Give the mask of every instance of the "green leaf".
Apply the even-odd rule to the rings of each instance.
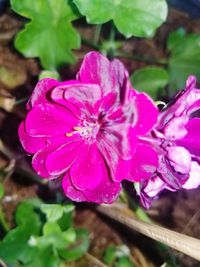
[[[68,261],[72,261],[77,259],[83,256],[87,251],[89,247],[89,237],[88,232],[84,229],[79,229],[77,230],[76,231],[76,242],[72,246],[67,248],[68,249],[63,249],[59,250],[59,255],[63,258]]]
[[[4,194],[4,187],[2,183],[0,183],[0,199],[3,198]]]
[[[168,50],[170,50],[169,64],[168,65],[170,81],[170,90],[172,94],[177,90],[185,87],[185,82],[188,76],[192,74],[200,78],[200,35],[196,34],[189,34],[185,35],[184,33],[180,33],[180,30],[170,34],[168,40]]]
[[[45,235],[49,235],[53,233],[61,233],[61,230],[59,226],[56,222],[53,222],[49,221],[51,222],[46,222],[43,227],[43,234]]]
[[[145,67],[145,68],[137,70],[130,78],[134,88],[138,90],[138,91],[142,91],[148,93],[152,98],[157,99],[159,90],[164,88],[167,85],[169,78],[167,71],[165,69],[158,67]]]
[[[124,257],[119,258],[119,260],[117,262],[114,266],[115,267],[132,267],[136,266],[134,265],[133,264],[130,260],[129,258],[124,256]]]
[[[117,249],[116,246],[111,245],[107,247],[104,253],[103,258],[103,262],[108,265],[114,264],[112,263],[115,261],[116,257],[116,253]]]
[[[25,267],[58,267],[59,265],[59,260],[58,255],[57,255],[54,253],[52,253],[52,249],[53,248],[49,247],[42,250],[38,253],[37,257],[34,257],[33,260],[28,263],[22,266]]]
[[[38,199],[32,199],[25,201],[20,204],[17,209],[15,218],[18,225],[16,228],[8,232],[8,233],[0,244],[0,256],[6,263],[13,264],[19,260],[26,263],[27,262],[34,257],[37,252],[37,249],[29,246],[28,241],[32,235],[39,235],[41,227],[40,217],[37,213],[35,209],[39,208],[41,201]]]
[[[52,221],[52,222],[56,221],[63,216],[63,206],[62,206],[58,204],[42,204],[41,208],[42,212],[46,214],[47,220],[48,221]]]
[[[79,10],[82,15],[86,16],[87,22],[95,24],[101,24],[113,20],[115,25],[119,31],[128,38],[132,36],[143,37],[152,37],[159,26],[166,20],[167,14],[167,4],[165,0],[101,0],[74,0],[74,2],[77,6]]]
[[[179,43],[183,41],[185,36],[185,30],[184,28],[180,28],[175,32],[171,32],[168,38],[167,42],[167,46],[168,50],[171,50],[176,47]]]
[[[48,221],[54,222],[58,220],[62,217],[64,213],[70,213],[74,210],[74,206],[71,204],[70,204],[63,206],[59,204],[42,204],[41,208],[42,212],[46,214],[47,220]]]
[[[41,225],[40,214],[39,216],[38,211],[40,207],[42,202],[38,199],[37,198],[33,199],[30,199],[26,200],[19,204],[19,205],[17,208],[15,216],[16,223],[19,225],[29,224],[30,229],[31,227],[31,232],[36,234],[40,231]]]
[[[33,246],[35,246],[41,249],[42,249],[46,248],[50,246],[57,250],[58,249],[66,249],[68,246],[76,241],[76,233],[74,229],[68,229],[68,230],[64,232],[58,231],[58,229],[52,228],[51,227],[51,232],[49,228],[47,233],[46,229],[45,235],[42,235],[44,236],[34,238],[34,242],[32,242]]]
[[[28,245],[28,241],[32,233],[32,232],[30,227],[28,223],[27,225],[22,225],[12,230],[8,233],[4,239],[0,244],[0,258],[1,258],[8,264],[14,264],[19,260],[23,262],[27,262],[35,256],[36,252],[35,248],[31,247]]]
[[[35,1],[19,0],[11,0],[11,6],[14,11],[20,15],[25,17],[31,20],[22,31],[17,34],[15,41],[15,47],[27,57],[39,57],[43,67],[49,70],[53,70],[65,63],[74,63],[75,59],[71,50],[76,49],[80,47],[80,37],[77,31],[72,26],[71,22],[78,17],[77,13],[71,0],[39,0]]]

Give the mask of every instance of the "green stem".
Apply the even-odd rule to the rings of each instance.
[[[7,232],[11,229],[10,228],[6,220],[5,221],[5,217],[1,206],[0,209],[0,223],[4,231]]]
[[[96,50],[100,50],[100,47],[96,44],[93,42],[82,37],[81,40],[82,38],[82,42],[83,44],[88,46]]]
[[[144,209],[141,208],[132,198],[128,197],[129,202],[130,206],[134,211],[137,217],[138,218],[143,221],[148,223],[152,222],[152,221],[149,216],[148,216],[144,210]]]
[[[113,22],[111,22],[111,26],[109,40],[110,46],[108,50],[107,51],[107,57],[112,60],[115,56],[116,52],[114,44],[115,40],[115,28]]]
[[[93,43],[94,45],[98,45],[100,37],[102,26],[102,24],[98,24],[96,27],[95,33],[94,36]]]
[[[150,57],[138,55],[132,55],[128,53],[122,52],[117,52],[116,51],[115,56],[120,57],[126,58],[130,60],[144,62],[151,64],[166,65],[167,65],[168,62],[167,59],[163,58],[165,59],[158,59]]]
[[[28,101],[29,97],[26,97],[16,100],[14,105],[18,105],[24,102]]]
[[[115,40],[115,28],[113,22],[111,22],[111,27],[109,40],[110,42],[114,42]]]

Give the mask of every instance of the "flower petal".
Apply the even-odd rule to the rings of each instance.
[[[159,118],[159,129],[162,130],[166,124],[170,124],[170,121],[174,122],[173,118],[177,118],[184,119],[182,122],[182,129],[184,125],[183,123],[185,122],[185,125],[189,119],[189,118],[195,111],[199,109],[200,91],[199,89],[195,88],[196,84],[196,78],[193,76],[189,76],[189,77],[186,83],[186,88],[178,93],[175,98],[163,111],[160,115]]]
[[[99,204],[104,203],[106,204],[114,202],[118,196],[120,192],[121,188],[121,184],[119,183],[115,183],[109,180],[108,174],[105,170],[105,175],[98,185],[95,187],[89,190],[78,190],[78,189],[74,187],[73,183],[71,182],[71,178],[68,173],[64,176],[62,185],[65,193],[67,197],[68,197],[72,200],[79,202],[83,201],[90,202],[98,203]]]
[[[144,143],[139,143],[136,148],[136,151],[134,156],[132,160],[131,177],[130,181],[137,182],[135,181],[149,180],[152,176],[156,170],[158,166],[158,155],[157,153],[151,146]]]
[[[180,146],[182,146],[189,150],[190,152],[191,153],[195,155],[200,156],[200,141],[199,143],[200,137],[200,118],[194,118],[190,120],[189,121],[186,126],[187,133],[182,139],[176,140],[176,144]]]
[[[34,154],[33,158],[32,159],[32,166],[36,173],[40,176],[47,179],[52,179],[51,175],[48,172],[45,165],[45,160],[49,153],[49,148],[45,148],[47,149],[43,149]]]
[[[111,173],[111,177],[114,182],[120,182],[125,179],[127,179],[130,175],[130,171],[132,162],[132,158],[130,153],[129,155],[126,159],[121,157],[124,155],[120,153],[120,149],[119,149],[121,140],[114,136],[115,135],[110,135],[108,139],[108,132],[106,136],[105,134],[105,139],[102,135],[98,143],[98,147],[102,154]],[[127,149],[131,148],[133,149],[132,154],[134,154],[134,152],[136,144],[134,141],[132,147],[127,147]],[[135,135],[132,136],[135,137]]]
[[[112,91],[113,92],[117,92],[120,97],[120,93],[123,99],[125,94],[126,88],[127,72],[124,66],[120,61],[116,60],[115,60],[111,62],[104,56],[97,52],[89,52],[85,57],[77,77],[81,82],[85,83],[89,83],[98,84],[101,88],[103,95],[105,95]]]
[[[83,191],[77,190],[73,185],[71,181],[71,179],[68,172],[67,172],[63,178],[62,183],[62,187],[66,196],[73,201],[80,202],[84,202],[84,201],[88,202],[88,200],[84,194],[83,195]]]
[[[59,81],[49,78],[45,78],[41,80],[37,83],[37,84],[33,91],[30,99],[27,105],[27,109],[31,109],[32,108],[36,105],[41,104],[45,104],[43,103],[49,102],[49,99],[46,99],[49,97],[48,92],[50,92],[55,86],[59,85]]]
[[[96,187],[98,186],[98,185],[104,177],[108,175],[107,172],[104,161],[100,153],[97,148],[96,143],[83,147],[85,148],[83,150],[82,148],[75,164],[73,164],[69,171],[71,178],[72,183],[76,189],[81,190],[91,190]]]
[[[50,175],[59,175],[65,172],[76,160],[81,150],[85,148],[83,141],[78,137],[74,136],[70,138],[71,140],[61,146],[57,149],[50,153],[49,154],[46,158],[45,165],[47,170]]]
[[[45,165],[45,161],[48,155],[57,149],[64,144],[65,144],[68,139],[66,136],[62,135],[61,136],[57,136],[54,138],[49,138],[47,142],[47,146],[44,148],[40,150],[33,156],[32,161],[32,165],[37,174],[45,178],[51,179],[56,177],[54,176],[56,175],[51,175],[47,170]]]
[[[184,174],[188,174],[190,172],[191,166],[191,156],[188,150],[183,147],[179,146],[169,146],[171,147],[167,147],[167,155],[170,162],[170,164],[174,169],[176,172]]]
[[[157,171],[164,182],[166,183],[167,189],[172,190],[176,190],[181,189],[183,184],[185,183],[189,176],[189,174],[188,173],[184,174],[179,173],[174,171],[173,167],[171,166],[170,162],[165,156],[161,155],[159,157],[159,166]]]
[[[82,114],[82,113],[86,113],[88,115],[94,114],[99,110],[97,109],[95,113],[95,105],[98,105],[99,108],[99,102],[101,99],[101,90],[99,86],[94,84],[82,84],[77,82],[77,83],[61,85],[57,87],[52,91],[51,96],[52,100],[57,103],[63,105],[76,115],[76,116],[80,118]]]
[[[25,128],[25,124],[26,123],[22,122],[19,127],[18,132],[19,137],[22,145],[25,151],[29,153],[33,154],[40,150],[46,146],[47,138],[43,137],[32,137],[26,133]]]
[[[145,184],[145,185],[142,190],[143,190],[145,194],[149,197],[156,197],[164,188],[165,190],[165,183],[157,176],[155,177],[154,177],[148,180]]]
[[[152,100],[145,94],[144,93],[140,93],[133,97],[133,104],[135,107],[137,119],[136,122],[135,129],[137,133],[137,135],[143,135],[149,132],[155,124],[157,121],[158,113],[158,109],[154,104]]]
[[[192,189],[196,188],[200,186],[200,166],[197,162],[193,161],[191,165],[191,168],[190,175],[187,181],[183,184],[183,188],[188,189]]]
[[[117,198],[118,197],[121,190],[121,184],[119,183],[110,181],[109,177],[108,176],[106,177],[105,175],[104,179],[102,179],[100,184],[95,188],[93,190],[89,190],[83,191],[84,194],[88,200],[88,201],[100,204],[102,203],[106,204],[110,204],[114,202]]]
[[[28,134],[34,137],[49,137],[61,134],[65,134],[73,131],[73,127],[77,125],[78,125],[78,120],[73,115],[73,114],[66,109],[57,105],[47,104],[43,104],[45,105],[38,105],[33,108],[28,114],[25,123],[25,129]]]
[[[187,130],[186,130],[185,126],[187,123],[189,118],[186,116],[181,116],[179,117],[175,117],[170,120],[164,127],[162,131],[163,131],[164,135],[169,139],[174,140],[182,138],[187,134]]]

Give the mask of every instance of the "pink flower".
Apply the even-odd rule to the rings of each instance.
[[[70,199],[77,201],[89,201],[99,203],[112,203],[117,197],[121,188],[120,182],[125,179],[133,181],[138,180],[132,174],[131,169],[134,159],[138,136],[143,135],[150,131],[157,119],[157,110],[150,98],[144,94],[139,94],[131,88],[127,72],[122,63],[117,60],[109,61],[103,56],[96,52],[90,52],[85,57],[76,80],[61,82],[51,79],[43,79],[37,84],[27,105],[28,113],[26,118],[19,128],[19,137],[24,148],[28,153],[33,154],[32,165],[36,172],[44,178],[55,179],[59,177],[63,177],[62,185],[65,193]]]
[[[151,200],[157,198],[159,193],[164,189],[174,191],[182,188],[189,189],[197,188],[200,184],[200,119],[199,115],[200,107],[200,90],[196,88],[196,79],[194,76],[190,76],[187,81],[186,88],[179,93],[175,98],[160,114],[158,118],[158,121],[151,133],[145,137],[141,137],[141,142],[145,142],[155,154],[155,159],[157,154],[158,164],[152,164],[152,170],[149,174],[149,176],[145,181],[141,181],[140,186],[139,195],[141,196],[141,200],[144,206],[149,207]],[[138,166],[142,166],[140,162]]]

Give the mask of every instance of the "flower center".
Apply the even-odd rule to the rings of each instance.
[[[100,125],[97,123],[90,123],[86,121],[83,121],[83,124],[81,126],[77,126],[73,127],[73,130],[75,130],[69,133],[66,133],[66,136],[69,137],[73,136],[74,134],[78,134],[85,139],[93,138],[97,138],[96,137],[99,131]]]

